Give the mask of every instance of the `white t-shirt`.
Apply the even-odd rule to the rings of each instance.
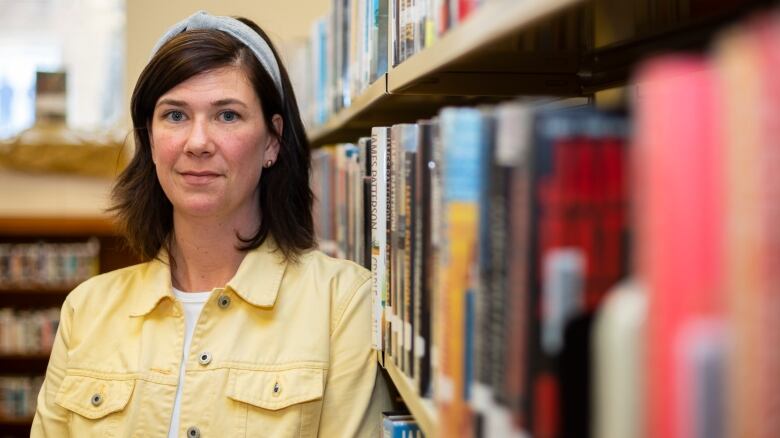
[[[177,432],[179,427],[180,413],[180,405],[184,380],[185,365],[185,361],[189,354],[190,347],[196,323],[203,307],[211,294],[211,291],[203,292],[184,292],[174,288],[173,292],[177,300],[181,302],[183,307],[185,320],[185,334],[183,352],[181,359],[179,378],[177,388],[173,411],[168,436],[170,438],[178,438]]]

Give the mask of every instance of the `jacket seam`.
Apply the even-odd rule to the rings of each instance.
[[[331,331],[330,335],[332,336],[335,331],[339,326],[344,314],[354,298],[357,293],[364,285],[370,281],[371,277],[363,275],[356,280],[351,284],[352,291],[347,298],[342,301],[342,304],[337,307],[337,317],[334,321],[331,327]]]
[[[326,370],[328,365],[324,362],[302,362],[276,365],[272,364],[256,364],[252,365],[248,364],[233,362],[224,362],[216,366],[212,366],[205,369],[193,369],[187,371],[198,372],[203,372],[212,371],[218,369],[232,369],[252,371],[283,371],[299,369]]]

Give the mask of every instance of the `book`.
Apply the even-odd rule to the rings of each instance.
[[[388,187],[387,180],[388,172],[389,128],[383,127],[376,127],[372,129],[371,146],[371,159],[374,164],[371,170],[372,185],[371,190],[371,213],[372,233],[371,237],[372,247],[372,277],[374,301],[374,348],[383,351],[387,351],[389,334],[386,329],[388,323],[386,311],[389,305],[388,300],[388,274],[389,270],[387,254],[388,218],[388,199],[387,195]]]
[[[691,56],[660,58],[645,66],[638,79],[643,94],[639,101],[638,134],[635,157],[646,164],[639,169],[637,185],[641,190],[638,197],[639,241],[639,271],[647,285],[651,311],[648,320],[648,354],[655,358],[656,365],[648,369],[648,434],[673,437],[681,436],[681,394],[672,382],[677,382],[679,377],[672,343],[687,320],[692,317],[715,315],[721,312],[722,301],[716,292],[720,279],[720,220],[722,213],[716,187],[717,172],[721,165],[717,137],[713,131],[718,123],[714,104],[715,92],[715,74],[705,59]],[[688,209],[689,205],[697,205],[696,211]],[[673,172],[676,167],[685,172]]]
[[[467,402],[471,384],[468,372],[472,358],[465,355],[465,350],[473,333],[466,331],[470,322],[468,301],[474,286],[473,272],[476,262],[476,253],[479,224],[479,214],[478,199],[481,192],[483,148],[482,130],[483,116],[478,110],[469,108],[444,108],[440,114],[440,125],[442,142],[445,146],[443,150],[443,218],[445,231],[440,260],[442,305],[442,342],[440,378],[449,389],[443,389],[439,403],[441,417],[454,419],[443,425],[442,434],[446,436],[462,435],[470,429],[470,418]]]
[[[403,370],[411,377],[415,377],[414,343],[415,339],[413,326],[414,320],[415,300],[414,265],[416,238],[415,240],[416,221],[414,196],[416,189],[416,157],[419,147],[419,130],[417,124],[406,124],[402,130],[403,156],[402,174],[404,179],[403,184],[402,211],[404,224],[402,237],[403,241],[402,265],[403,323],[403,337],[404,351]]]
[[[391,412],[383,412],[382,422],[383,428],[383,438],[421,438],[424,436],[412,415],[408,414],[402,414]]]
[[[593,335],[592,375],[594,404],[591,435],[600,438],[638,438],[644,436],[644,387],[641,383],[644,379],[647,359],[644,351],[646,344],[647,297],[646,292],[635,278],[622,282],[614,287],[597,313]]]
[[[433,305],[433,289],[435,285],[433,281],[434,258],[433,249],[433,229],[438,225],[433,223],[432,212],[433,171],[436,166],[433,156],[433,137],[436,124],[436,120],[423,120],[418,122],[418,150],[415,166],[414,210],[415,214],[414,226],[415,242],[413,254],[414,274],[414,315],[413,319],[414,353],[414,379],[419,394],[423,396],[431,396],[431,348],[433,344],[431,326],[433,322],[431,316]]]

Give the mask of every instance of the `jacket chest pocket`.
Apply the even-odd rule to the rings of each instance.
[[[122,419],[124,411],[133,392],[136,380],[111,380],[75,375],[65,375],[55,400],[57,404],[71,412],[71,430],[76,431],[89,431],[90,436],[101,437],[107,437],[116,436],[118,426]]]
[[[324,370],[313,368],[296,368],[292,369],[270,371],[230,369],[227,396],[237,404],[239,416],[245,416],[245,421],[239,418],[239,425],[244,424],[245,428],[239,436],[253,437],[260,436],[287,437],[301,437],[316,436],[324,387]]]

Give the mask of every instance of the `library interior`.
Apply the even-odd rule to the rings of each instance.
[[[204,436],[290,437],[681,438],[780,437],[780,171],[780,108],[780,32],[780,1],[764,0],[237,0],[0,0],[0,438],[82,436]],[[140,133],[130,106],[139,77],[174,45],[155,46],[168,29],[200,11],[222,17],[245,17],[263,28],[277,53],[283,80],[273,79],[286,105],[296,105],[306,134],[292,146],[285,119],[279,149],[305,145],[314,243],[324,260],[339,259],[365,281],[365,323],[346,336],[359,340],[376,372],[372,401],[328,391],[351,380],[335,358],[339,324],[299,345],[310,346],[322,335],[325,362],[303,361],[310,353],[268,345],[242,345],[241,337],[224,340],[244,362],[192,350],[194,369],[184,378],[190,340],[201,344],[220,317],[249,322],[243,330],[280,330],[273,316],[361,310],[336,301],[319,309],[289,313],[285,308],[307,304],[283,286],[299,273],[294,259],[281,274],[282,289],[270,307],[246,305],[233,280],[208,291],[190,325],[186,349],[167,353],[179,358],[169,380],[144,359],[163,344],[143,339],[179,335],[160,331],[157,312],[113,327],[137,327],[138,333],[112,333],[117,355],[86,371],[80,329],[102,315],[73,314],[85,281],[152,260],[129,238],[126,218],[117,215],[115,186],[150,140],[162,143],[166,137]],[[263,39],[237,19],[199,18],[176,33],[218,32],[252,50],[253,62],[274,79],[274,56]],[[194,413],[185,389],[202,375],[225,371],[210,384],[203,411]],[[140,407],[167,385],[178,398],[157,420]],[[289,168],[281,151],[278,160],[257,160],[259,184]],[[91,292],[90,300],[118,304],[129,291],[119,286]],[[169,209],[157,213],[172,234],[180,206],[157,186]],[[320,275],[312,288],[338,295],[345,285]],[[164,123],[192,111],[191,126],[200,126],[194,109],[179,101]],[[164,292],[176,304],[153,312],[188,308],[178,289]],[[215,123],[203,122],[202,138],[217,139]],[[166,284],[180,285],[172,259]],[[252,82],[260,101],[270,92]],[[210,176],[189,175],[202,188]],[[294,199],[271,208],[298,208]],[[263,226],[272,243],[283,240]]]

